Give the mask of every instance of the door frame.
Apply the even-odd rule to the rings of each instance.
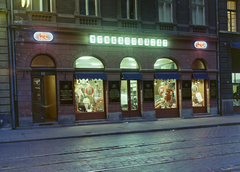
[[[43,82],[41,84],[41,89],[42,99],[41,103],[44,104],[45,104],[45,96],[44,92],[45,94],[44,85],[44,76],[47,75],[54,75],[55,77],[55,86],[56,98],[55,96],[56,102],[56,121],[58,121],[58,107],[57,90],[57,83],[56,72],[54,71],[41,71],[37,70],[39,71],[32,71],[31,74],[31,90],[32,88],[31,92],[32,96],[31,95],[32,99],[32,111],[33,123],[45,123],[46,121],[46,117],[44,105],[42,108],[42,111],[44,115],[43,120],[44,121],[35,121],[34,118],[34,94],[33,79],[36,78],[40,78],[41,81],[39,82]]]
[[[127,91],[128,95],[127,94],[128,102],[128,110],[125,111],[121,109],[122,113],[122,117],[124,118],[129,117],[140,117],[141,115],[141,106],[140,99],[141,101],[140,96],[141,98],[140,91],[140,82],[141,82],[140,80],[136,80],[137,82],[137,86],[138,92],[137,90],[138,95],[138,99],[137,101],[138,105],[138,109],[136,110],[131,110],[131,97],[130,82],[132,80],[124,80],[127,81],[127,87],[128,93]],[[121,81],[122,83],[122,80]]]

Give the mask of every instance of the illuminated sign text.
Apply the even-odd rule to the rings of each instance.
[[[207,43],[204,41],[195,41],[194,46],[195,48],[200,49],[206,49],[207,47]]]
[[[53,36],[52,33],[48,32],[35,32],[34,35],[34,39],[37,41],[52,41],[53,40]]]
[[[159,47],[166,47],[168,46],[168,42],[166,39],[162,39],[146,38],[128,37],[106,36],[102,36],[90,35],[89,40],[91,44],[110,44],[115,45],[138,46],[142,46]]]

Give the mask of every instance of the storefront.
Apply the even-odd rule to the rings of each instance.
[[[19,113],[19,120],[21,126],[52,122],[63,123],[72,123],[82,120],[88,120],[105,119],[111,121],[119,121],[123,118],[129,118],[136,117],[146,119],[152,119],[170,117],[189,117],[196,113],[214,113],[217,108],[217,100],[210,97],[215,94],[210,87],[211,80],[216,81],[217,72],[216,67],[215,41],[210,42],[208,48],[204,49],[196,49],[191,39],[189,39],[183,43],[180,39],[171,38],[167,39],[149,36],[142,37],[128,36],[104,36],[85,33],[68,33],[67,38],[71,43],[65,44],[66,36],[60,32],[55,32],[52,36],[51,41],[39,41],[34,38],[26,38],[27,44],[21,44],[21,42],[17,42],[16,47],[20,58],[17,59],[18,81]],[[26,99],[23,94],[27,95]],[[30,34],[34,35],[34,31]]]

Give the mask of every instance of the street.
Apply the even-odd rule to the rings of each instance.
[[[0,143],[0,171],[18,172],[53,171],[67,172],[96,171],[130,172],[130,171],[169,172],[201,172],[221,172],[240,171],[240,125],[224,126],[205,128],[166,131],[116,135],[93,137],[73,138],[25,142],[5,143]]]

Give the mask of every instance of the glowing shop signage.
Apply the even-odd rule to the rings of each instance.
[[[35,32],[33,36],[36,41],[52,41],[53,40],[53,36],[52,33],[48,32]]]
[[[207,47],[207,43],[204,41],[195,41],[194,46],[195,48],[200,49],[206,49]]]
[[[107,36],[102,36],[90,35],[90,40],[89,40],[91,44],[108,44],[115,45],[138,46],[142,46],[159,47],[166,47],[168,46],[168,42],[166,39],[162,39],[146,38],[129,37],[125,37]]]

